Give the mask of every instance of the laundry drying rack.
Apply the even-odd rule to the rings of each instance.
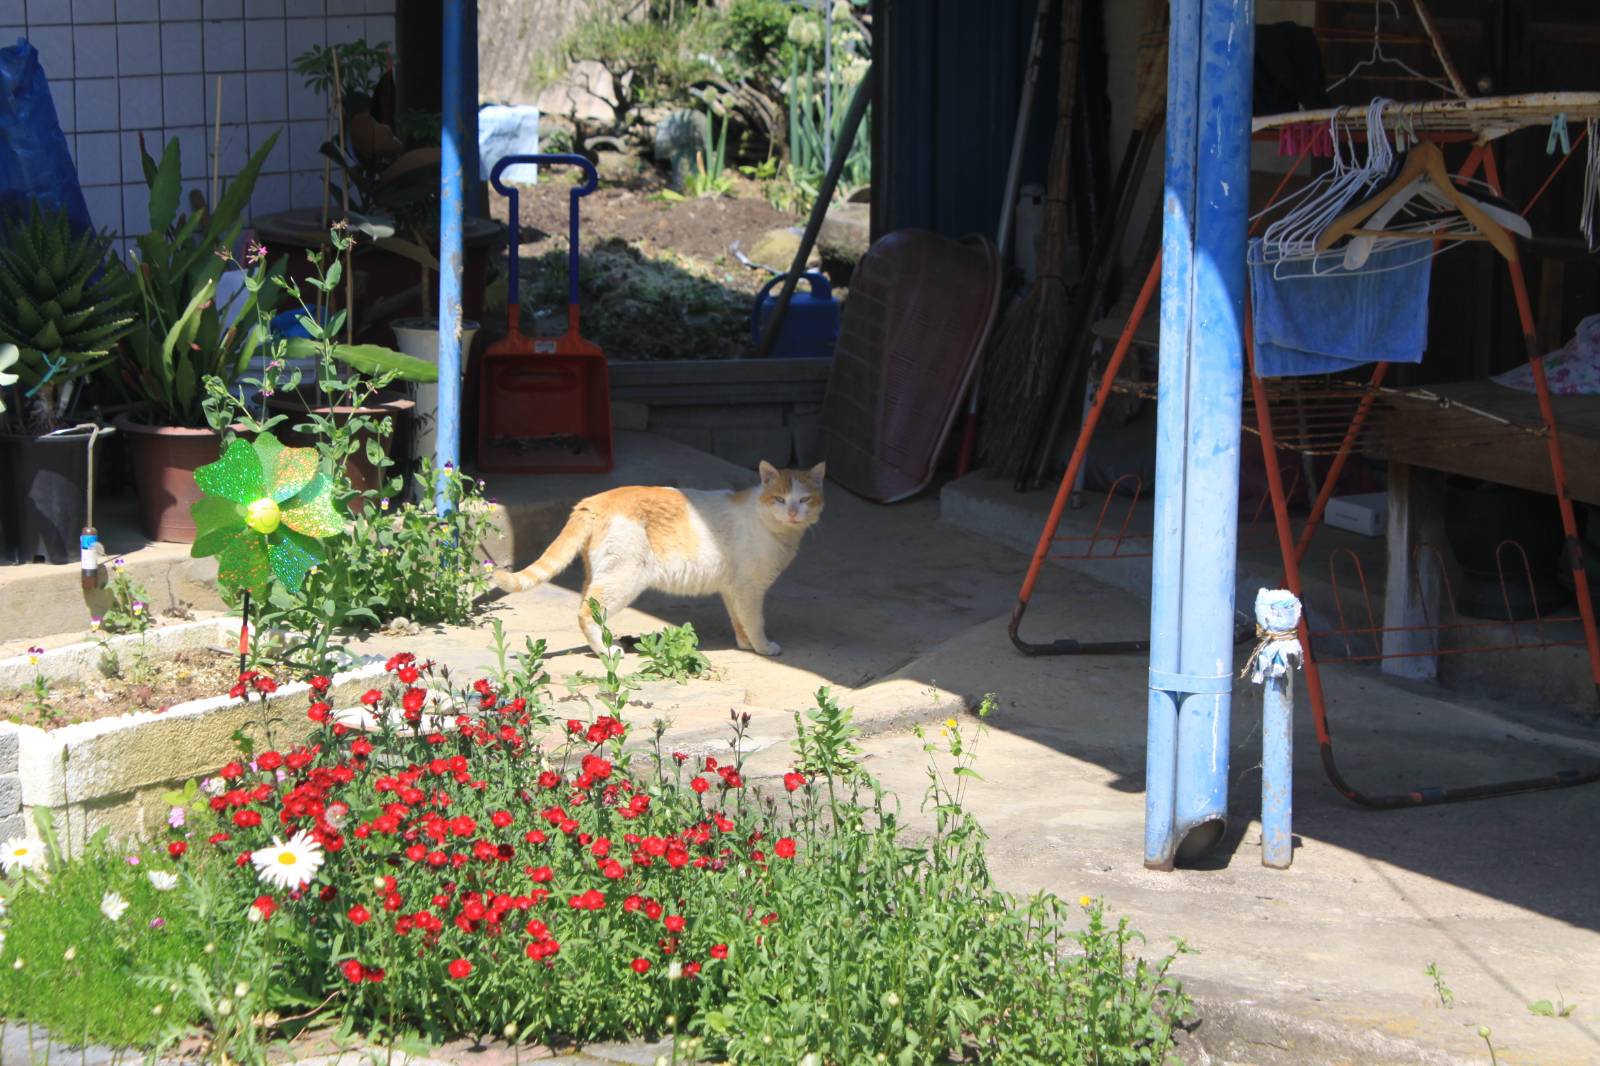
[[[1511,624],[1509,641],[1498,623],[1461,619],[1437,549],[1426,548],[1426,563],[1439,573],[1452,621],[1426,617],[1419,625],[1392,626],[1377,622],[1360,560],[1350,550],[1335,552],[1329,570],[1335,591],[1334,628],[1314,632],[1305,613],[1299,624],[1307,687],[1324,768],[1336,789],[1355,803],[1374,808],[1418,806],[1600,781],[1600,767],[1555,771],[1537,777],[1462,786],[1416,788],[1386,793],[1367,792],[1351,784],[1336,761],[1321,668],[1339,662],[1373,662],[1419,654],[1442,655],[1567,646],[1584,648],[1600,700],[1600,637],[1584,565],[1563,447],[1520,259],[1513,244],[1505,259],[1537,397],[1537,418],[1508,418],[1491,403],[1452,399],[1449,387],[1406,389],[1387,385],[1388,363],[1374,363],[1364,382],[1309,378],[1266,379],[1256,374],[1253,331],[1246,323],[1247,388],[1243,428],[1260,438],[1274,526],[1286,584],[1298,597],[1302,592],[1302,563],[1346,464],[1353,454],[1393,455],[1398,447],[1454,448],[1537,442],[1546,453],[1574,577],[1575,614]],[[1123,366],[1158,287],[1161,264],[1156,256],[1098,379],[1011,616],[1010,639],[1026,655],[1091,654],[1143,650],[1144,641],[1031,640],[1021,634],[1022,623],[1045,563],[1053,559],[1095,559],[1122,554],[1123,545],[1137,540],[1125,514],[1116,530],[1102,528],[1115,510],[1105,505],[1090,536],[1062,537],[1059,526],[1078,483],[1092,437],[1113,394],[1131,392],[1153,396],[1152,387],[1122,377]],[[1503,194],[1492,142],[1519,129],[1550,126],[1561,115],[1568,124],[1600,119],[1600,93],[1563,92],[1408,103],[1378,113],[1386,137],[1400,129],[1420,142],[1471,144],[1457,179],[1482,176],[1496,196]],[[1366,113],[1352,108],[1256,117],[1252,133],[1264,140],[1286,127],[1319,124],[1358,141],[1366,136]],[[1296,486],[1278,460],[1283,454],[1322,456],[1332,460],[1297,533],[1288,508]],[[1514,582],[1533,583],[1524,552],[1508,542],[1497,551],[1501,592],[1509,603]],[[1277,203],[1312,147],[1309,137],[1268,202]],[[1524,216],[1549,186],[1549,180],[1521,210]],[[1351,607],[1343,598],[1352,591],[1360,596]],[[1419,633],[1430,651],[1416,651]]]

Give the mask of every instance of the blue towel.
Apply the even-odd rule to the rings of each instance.
[[[1374,251],[1361,270],[1349,273],[1342,266],[1343,249],[1335,249],[1313,261],[1261,262],[1260,239],[1251,241],[1248,255],[1253,313],[1256,371],[1260,377],[1288,377],[1338,372],[1374,362],[1420,363],[1427,341],[1431,242],[1417,241]]]

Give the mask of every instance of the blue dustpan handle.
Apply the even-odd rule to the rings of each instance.
[[[569,199],[569,304],[575,306],[579,303],[579,199],[595,191],[598,185],[598,174],[593,164],[583,156],[572,154],[540,154],[509,155],[498,161],[493,168],[490,177],[492,188],[509,199],[509,222],[508,306],[516,306],[519,296],[519,265],[518,250],[520,225],[518,189],[501,183],[500,176],[508,166],[519,164],[575,165],[587,175],[584,184],[572,188]]]

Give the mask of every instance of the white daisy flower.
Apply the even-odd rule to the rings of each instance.
[[[251,855],[261,880],[282,889],[291,890],[309,882],[317,873],[324,861],[321,847],[306,831],[302,830],[293,835],[287,843],[275,838],[270,846],[255,850]]]
[[[23,837],[17,836],[0,844],[0,870],[8,874],[15,870],[35,867],[41,857],[37,849]]]
[[[156,890],[165,892],[174,889],[178,883],[178,877],[174,872],[153,870],[148,872],[148,879]]]
[[[115,922],[119,920],[128,909],[130,903],[113,890],[104,894],[100,906],[101,913],[110,921]]]

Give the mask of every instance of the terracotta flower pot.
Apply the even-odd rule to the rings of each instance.
[[[6,562],[30,563],[41,557],[51,564],[64,564],[79,558],[79,538],[86,520],[88,489],[88,430],[51,436],[0,434],[0,530],[5,540],[0,554]]]
[[[196,530],[189,510],[202,496],[194,481],[194,472],[200,467],[217,460],[221,449],[221,435],[212,429],[146,425],[123,415],[115,423],[125,438],[133,470],[143,532],[151,540],[184,543],[193,542]]]

